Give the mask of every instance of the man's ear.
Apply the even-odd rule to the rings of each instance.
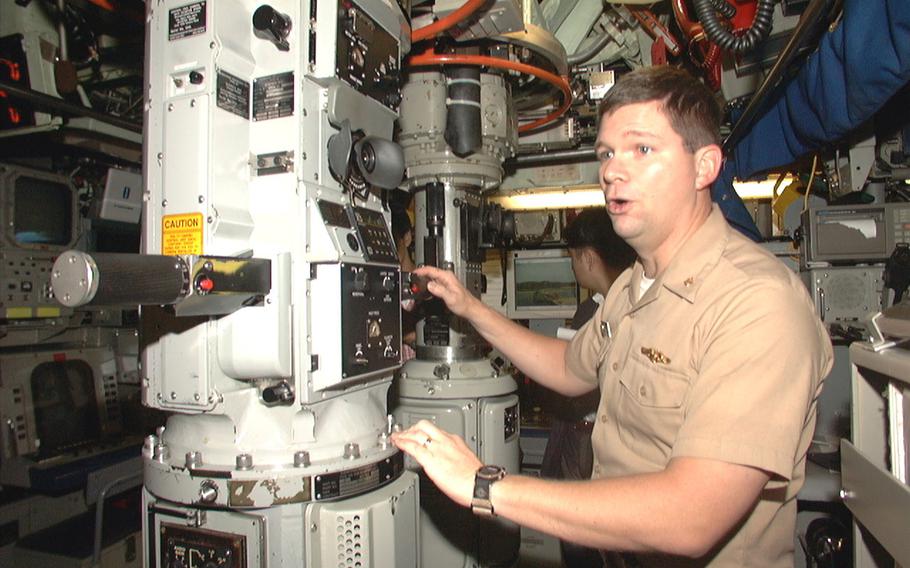
[[[696,173],[695,185],[698,190],[709,188],[719,174],[720,169],[723,161],[723,154],[721,148],[715,144],[710,144],[697,150],[694,157],[695,161]]]
[[[597,257],[596,253],[592,247],[587,246],[582,249],[582,252],[585,266],[588,271],[592,271],[594,267],[594,263]]]

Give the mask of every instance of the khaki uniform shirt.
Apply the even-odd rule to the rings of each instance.
[[[716,206],[705,224],[687,241],[647,292],[639,299],[643,268],[639,263],[619,276],[594,318],[572,339],[567,354],[567,367],[579,377],[599,385],[602,394],[592,438],[595,460],[593,478],[606,478],[662,471],[673,457],[705,458],[754,467],[773,474],[753,511],[739,528],[705,557],[697,560],[639,555],[635,558],[642,566],[792,567],[797,494],[804,481],[806,454],[814,431],[817,398],[832,363],[832,346],[801,281],[776,258],[729,227]]]

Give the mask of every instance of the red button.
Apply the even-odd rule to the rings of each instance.
[[[197,285],[199,290],[203,292],[210,292],[214,287],[214,281],[209,278],[205,277],[199,280]]]

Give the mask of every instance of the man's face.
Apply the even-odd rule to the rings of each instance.
[[[600,162],[600,182],[614,230],[642,255],[653,254],[687,227],[689,222],[696,214],[696,161],[694,155],[685,149],[682,138],[673,130],[658,101],[624,105],[601,119],[596,146],[597,155]]]

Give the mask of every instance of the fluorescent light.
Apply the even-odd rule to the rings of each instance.
[[[744,182],[737,180],[733,180],[733,185],[736,192],[742,199],[772,199],[775,197],[774,192],[775,185],[778,183],[779,175],[774,175],[764,180],[750,181]],[[787,173],[777,190],[781,191],[796,179]]]
[[[575,186],[568,188],[554,187],[527,189],[514,191],[506,195],[494,195],[489,197],[490,201],[500,204],[506,210],[531,210],[580,208],[605,205],[602,189],[596,184]],[[773,176],[764,180],[742,182],[734,179],[733,185],[736,192],[742,199],[770,199],[774,197],[773,190],[780,176]],[[786,187],[795,179],[787,175],[778,188],[779,191]]]
[[[527,192],[517,192],[502,196],[490,196],[490,201],[500,204],[506,210],[530,210],[580,208],[605,205],[602,189],[595,185],[587,185],[585,186],[575,186],[571,189],[553,188],[535,189],[533,193]]]

